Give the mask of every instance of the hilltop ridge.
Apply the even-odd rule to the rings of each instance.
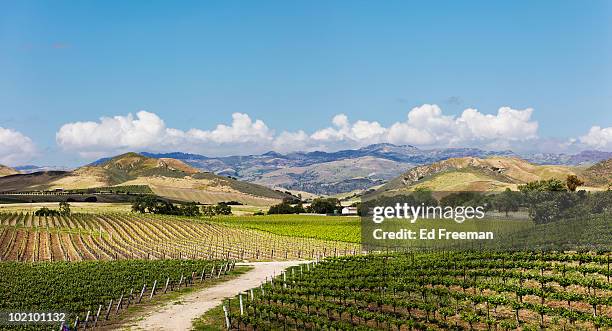
[[[201,170],[279,189],[302,191],[322,195],[333,195],[356,191],[363,191],[387,182],[416,166],[425,165],[453,158],[474,157],[483,159],[494,156],[499,157],[517,157],[537,165],[576,166],[587,166],[612,157],[612,152],[592,151],[584,151],[577,154],[531,153],[519,154],[509,150],[492,151],[475,148],[446,148],[420,149],[411,145],[396,145],[388,143],[379,143],[359,148],[328,152],[321,151],[282,153],[271,151],[258,155],[224,156],[216,157],[177,152],[157,154],[153,153],[142,153],[146,156],[156,158],[175,158]]]
[[[248,183],[201,171],[179,160],[168,158],[150,158],[140,154],[131,152],[116,156],[97,163],[87,165],[68,172],[43,172],[5,177],[0,179],[0,184],[6,191],[54,190],[59,189],[65,190],[86,189],[101,187],[126,186],[147,186],[157,195],[177,200],[211,203],[234,200],[248,204],[265,205],[273,204],[280,201],[288,195],[260,185]]]
[[[556,178],[563,181],[569,175],[576,175],[585,181],[585,187],[600,188],[605,178],[610,178],[610,160],[603,161],[585,170],[578,167],[551,165],[536,165],[517,157],[491,157],[487,158],[463,157],[461,158],[453,158],[426,165],[418,166],[409,170],[381,187],[377,193],[389,193],[413,190],[417,187],[422,187],[437,191],[499,191],[507,188],[516,189],[519,185],[533,181]]]

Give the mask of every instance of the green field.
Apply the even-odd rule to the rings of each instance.
[[[190,260],[124,260],[120,261],[56,262],[21,263],[17,262],[0,262],[0,292],[2,296],[0,303],[0,311],[54,310],[67,313],[67,319],[72,325],[77,315],[82,322],[88,310],[95,315],[101,304],[103,320],[109,303],[113,299],[112,315],[116,315],[116,305],[122,296],[125,300],[122,304],[127,306],[128,297],[132,305],[136,304],[142,287],[146,284],[143,300],[150,301],[151,291],[156,281],[156,295],[162,294],[165,288],[165,282],[169,279],[170,288],[176,288],[180,282],[184,288],[187,284],[200,283],[203,272],[206,278],[217,278],[217,273],[226,263],[222,261]],[[211,277],[214,265],[215,271]],[[192,280],[192,273],[196,276]],[[93,316],[90,316],[90,324]],[[38,324],[37,329],[42,327]]]
[[[234,216],[218,217],[212,218],[212,221],[235,227],[254,229],[284,236],[288,236],[310,238],[356,243],[361,242],[360,221],[359,217],[328,216],[308,215],[268,215],[264,216]]]
[[[612,326],[612,286],[610,282],[609,254],[581,253],[488,252],[484,251],[447,252],[379,255],[375,254],[327,259],[320,263],[293,267],[266,284],[253,290],[254,300],[247,296],[245,314],[240,315],[238,300],[232,299],[230,305],[232,327],[236,329],[287,330],[444,330],[610,330]],[[198,329],[208,330],[207,323],[222,323],[210,313],[198,321]]]

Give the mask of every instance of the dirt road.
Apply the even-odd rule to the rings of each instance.
[[[286,261],[284,262],[260,262],[237,264],[238,265],[248,265],[253,266],[253,269],[237,278],[214,286],[209,288],[205,288],[196,292],[187,294],[181,297],[181,304],[173,305],[169,303],[163,306],[157,308],[147,313],[143,319],[126,326],[133,330],[190,330],[192,326],[192,321],[202,315],[207,311],[217,306],[222,303],[223,299],[234,296],[251,288],[258,286],[268,277],[279,274],[288,267],[305,263],[305,261]]]

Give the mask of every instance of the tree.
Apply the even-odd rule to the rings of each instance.
[[[146,196],[140,196],[135,199],[134,200],[132,204],[132,210],[133,212],[144,213],[153,213],[154,211],[157,199],[156,200],[155,196],[148,195]]]
[[[430,188],[422,187],[417,187],[413,193],[412,194],[412,195],[414,199],[414,204],[416,205],[420,205],[422,204],[426,206],[437,206],[438,202],[434,196],[433,198],[433,193]]]
[[[566,185],[562,181],[553,178],[553,179],[535,181],[522,185],[518,187],[519,191],[526,193],[527,192],[543,192],[547,191],[552,192],[566,191]]]
[[[524,200],[529,208],[529,214],[536,224],[542,224],[560,220],[569,217],[569,213],[575,205],[579,196],[572,192],[568,192],[565,183],[557,179],[550,179],[531,182],[518,187],[521,192]]]
[[[68,216],[71,214],[70,205],[68,202],[60,202],[59,205],[59,213],[63,216]]]
[[[295,215],[296,214],[305,213],[306,211],[306,210],[303,205],[301,201],[298,204],[293,207]]]
[[[133,200],[132,207],[133,212],[171,215],[190,216],[200,216],[200,211],[196,202],[191,202],[183,204],[174,205],[173,203],[158,198],[154,196],[140,196]]]
[[[462,206],[474,206],[480,204],[484,199],[484,195],[480,193],[476,192],[455,192],[441,198],[440,203],[441,206],[449,206],[453,207]]]
[[[296,212],[295,208],[288,202],[284,201],[279,204],[271,206],[268,211],[268,214],[295,214]]]
[[[315,198],[311,204],[308,208],[309,212],[320,214],[331,214],[336,213],[337,210],[341,209],[340,201],[335,198]]]
[[[231,215],[232,213],[231,208],[229,205],[223,204],[220,203],[215,206],[214,209],[216,215]]]
[[[216,215],[215,207],[213,206],[202,206],[201,211],[202,215],[203,215],[206,217],[211,218]]]
[[[510,211],[518,211],[520,204],[521,197],[519,192],[514,192],[507,188],[504,192],[498,194],[494,197],[492,202],[494,208],[500,212],[504,212],[507,217]]]
[[[566,179],[566,185],[569,191],[575,192],[578,187],[583,185],[584,183],[583,181],[579,179],[576,175],[568,175]]]
[[[46,207],[42,207],[42,208],[38,210],[35,212],[35,216],[57,216],[61,214],[56,210],[53,210]]]
[[[179,209],[180,215],[186,216],[190,216],[194,217],[200,215],[200,210],[196,202],[188,202],[190,203],[183,204],[179,206]]]

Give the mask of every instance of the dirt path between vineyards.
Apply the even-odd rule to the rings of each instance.
[[[266,278],[274,274],[278,275],[288,267],[298,265],[306,261],[284,261],[282,262],[259,262],[236,264],[239,265],[248,265],[253,267],[253,269],[234,279],[180,297],[180,304],[168,304],[158,307],[147,313],[137,321],[128,326],[131,330],[190,330],[192,327],[192,321],[201,316],[209,310],[221,304],[223,299],[234,296],[251,288],[259,286]]]

